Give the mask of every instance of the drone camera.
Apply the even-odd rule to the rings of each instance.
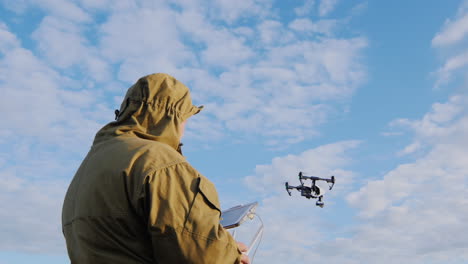
[[[316,202],[316,206],[318,206],[322,208],[324,207],[324,202],[319,200],[317,201]]]
[[[311,188],[315,195],[318,196],[323,194],[323,193],[320,187],[316,185],[313,185]]]

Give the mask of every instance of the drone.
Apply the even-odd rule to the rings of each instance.
[[[316,206],[323,208],[324,206],[323,197],[324,191],[320,187],[316,185],[316,181],[326,181],[329,185],[329,190],[331,190],[335,183],[335,177],[331,176],[328,180],[327,178],[322,178],[314,176],[306,176],[301,172],[298,173],[299,180],[301,184],[300,186],[291,186],[285,181],[285,187],[290,197],[291,195],[291,189],[295,189],[301,192],[301,195],[309,199],[311,198],[318,199],[316,202]],[[303,180],[311,180],[312,182],[311,187],[305,186]]]

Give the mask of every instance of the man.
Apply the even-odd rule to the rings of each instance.
[[[188,87],[167,74],[153,74],[139,79],[128,91],[121,105],[120,111],[116,111],[116,121],[105,125],[96,135],[92,147],[73,178],[66,195],[62,213],[62,224],[68,252],[72,264],[88,263],[92,264],[107,263],[111,264],[154,263],[164,264],[191,263],[249,263],[248,258],[241,253],[246,251],[245,245],[236,243],[228,232],[220,226],[220,206],[217,193],[213,184],[188,164],[185,158],[181,155],[180,142],[186,120],[191,116],[198,113],[202,107],[193,106]]]

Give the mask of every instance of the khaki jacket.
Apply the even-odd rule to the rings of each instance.
[[[181,129],[180,124],[191,116],[199,112],[201,108],[193,106],[188,88],[167,74],[154,74],[142,78],[128,90],[115,121],[108,124],[97,133],[91,149],[76,173],[69,187],[64,201],[62,215],[62,224],[68,252],[72,264],[94,264],[107,263],[111,264],[156,263],[162,264],[193,263],[239,263],[241,254],[236,243],[228,232],[220,226],[220,206],[216,189],[211,182],[192,167],[180,153],[179,144]]]

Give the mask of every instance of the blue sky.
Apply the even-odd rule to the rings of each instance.
[[[126,89],[141,76],[156,72],[167,72],[190,86],[196,104],[205,105],[203,112],[189,120],[184,141],[186,158],[201,172],[216,184],[224,208],[253,201],[261,203],[258,210],[266,225],[264,240],[256,256],[256,263],[291,263],[312,260],[328,263],[468,263],[468,238],[459,235],[467,231],[468,213],[468,1],[364,1],[318,0],[275,1],[259,0],[232,1],[166,0],[157,1],[63,0],[2,0],[0,6],[0,107],[4,114],[0,126],[0,264],[68,262],[60,225],[61,206],[66,188],[98,129],[112,120]],[[337,185],[325,198],[326,206],[322,209],[295,193],[290,198],[283,188],[285,181],[295,182],[299,171],[321,176],[336,175]]]

